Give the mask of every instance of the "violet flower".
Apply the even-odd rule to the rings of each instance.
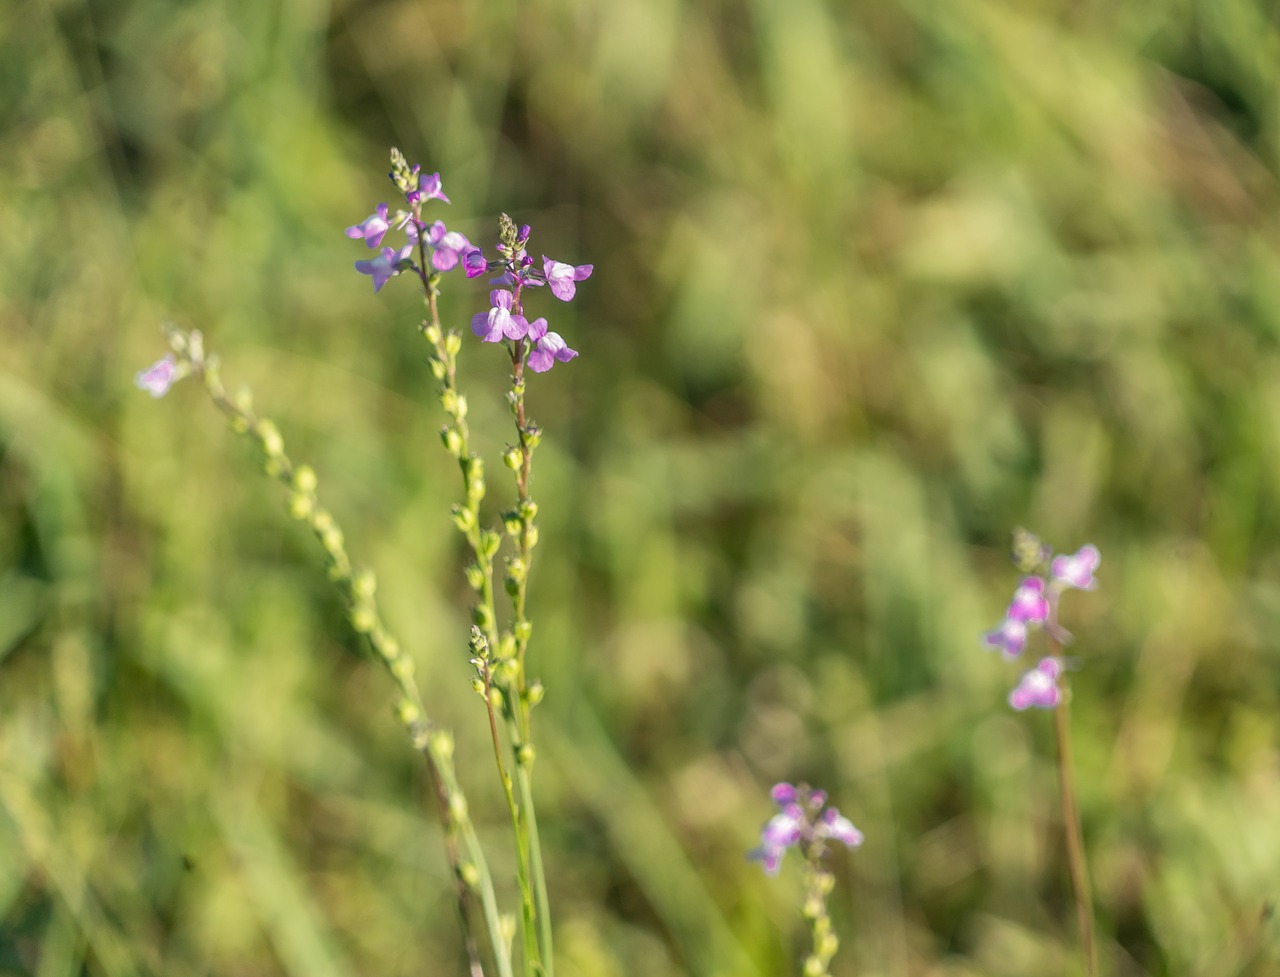
[[[182,374],[178,371],[173,354],[169,354],[145,370],[138,372],[135,376],[135,385],[141,389],[145,390],[154,398],[159,398],[166,394],[174,382],[181,378]]]
[[[1040,624],[1048,619],[1050,612],[1050,601],[1045,595],[1045,581],[1039,577],[1032,576],[1024,578],[1015,592],[1006,615],[1009,619],[1021,621],[1030,624]]]
[[[1058,556],[1051,561],[1050,574],[1054,580],[1066,586],[1084,590],[1094,590],[1097,585],[1093,575],[1100,563],[1100,553],[1097,547],[1092,544],[1087,544],[1071,556]]]
[[[418,187],[406,193],[406,200],[412,205],[432,199],[438,199],[447,204],[451,202],[442,189],[442,183],[439,172],[433,174],[419,176]],[[414,173],[416,174],[419,168],[415,164]]]
[[[375,213],[367,218],[359,224],[351,226],[345,229],[346,237],[353,239],[363,239],[368,247],[372,249],[379,246],[390,226],[388,219],[388,205],[380,202]]]
[[[523,338],[530,330],[530,323],[521,315],[512,313],[513,293],[502,289],[495,289],[490,292],[491,308],[486,312],[479,313],[472,318],[472,331],[485,342],[500,342],[503,338],[515,340]],[[545,319],[542,324],[545,330]]]
[[[468,253],[474,248],[466,237],[458,232],[448,231],[444,223],[436,220],[427,230],[427,239],[433,250],[431,262],[437,271],[446,272],[456,267],[463,259],[463,255]]]
[[[783,856],[788,848],[798,847],[805,856],[822,854],[827,840],[838,841],[853,849],[863,844],[863,834],[834,807],[826,807],[827,796],[825,792],[780,782],[771,790],[771,797],[781,810],[768,820],[762,830],[761,845],[747,854],[749,859],[760,862],[766,874],[772,876],[777,874]]]
[[[528,363],[533,372],[542,373],[549,371],[556,361],[567,362],[579,355],[577,351],[570,348],[557,332],[547,332],[547,320],[541,317],[528,324],[528,337],[535,342],[528,356]]]
[[[593,265],[585,265],[573,266],[553,260],[543,254],[543,273],[553,295],[563,301],[569,301],[574,297],[576,290],[576,282],[586,280],[593,272]]]
[[[1062,692],[1057,683],[1058,678],[1062,671],[1062,664],[1057,658],[1048,657],[1043,659],[1032,669],[1025,673],[1017,686],[1009,695],[1008,700],[1011,707],[1020,712],[1032,707],[1047,709],[1055,708],[1062,701]]]
[[[1029,632],[1026,622],[1007,617],[999,626],[983,635],[983,641],[989,647],[999,649],[1006,659],[1013,659],[1019,656],[1025,648]]]
[[[398,251],[390,247],[383,247],[380,254],[373,259],[356,262],[354,267],[359,273],[372,276],[375,293],[379,291],[391,277],[397,276],[413,265],[410,259],[413,249],[413,245],[406,245]]]

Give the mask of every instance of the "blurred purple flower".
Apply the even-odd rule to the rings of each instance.
[[[570,301],[575,295],[577,282],[586,280],[594,270],[592,265],[573,266],[553,260],[543,254],[543,270],[544,276],[554,296],[563,301]]]
[[[860,846],[864,840],[861,832],[834,807],[826,807],[826,793],[779,782],[772,790],[770,795],[781,810],[768,820],[762,830],[761,845],[747,854],[749,859],[760,862],[767,875],[773,876],[778,872],[782,858],[788,848],[798,845],[806,855],[810,847],[828,840],[838,841],[853,849]]]
[[[413,249],[413,245],[406,245],[398,251],[390,247],[383,247],[380,254],[373,259],[356,262],[354,267],[359,273],[372,276],[375,293],[392,277],[397,276],[407,268],[402,264],[408,261],[408,267],[412,267],[412,263],[409,259]]]
[[[1015,592],[1007,612],[1007,618],[1033,624],[1042,623],[1048,619],[1050,612],[1050,605],[1045,593],[1045,581],[1039,577],[1033,576],[1024,578]]]
[[[999,649],[1006,658],[1012,659],[1018,657],[1026,647],[1029,630],[1025,622],[1011,618],[1006,618],[998,627],[984,634],[983,641],[988,647]]]
[[[178,379],[176,364],[173,355],[170,354],[143,371],[139,371],[135,376],[135,385],[151,394],[152,398],[158,398],[166,394],[174,382]]]
[[[1056,707],[1061,701],[1062,693],[1056,682],[1062,671],[1062,664],[1057,658],[1043,658],[1035,667],[1024,674],[1017,687],[1010,693],[1008,700],[1011,707],[1019,711],[1034,707],[1049,709]]]
[[[473,247],[466,237],[460,233],[448,231],[445,224],[436,220],[427,231],[427,239],[433,250],[431,261],[433,266],[439,271],[446,272],[456,267],[462,259],[463,255],[471,251]]]
[[[1058,556],[1051,561],[1050,574],[1055,580],[1067,586],[1085,590],[1093,590],[1097,585],[1093,575],[1100,563],[1100,553],[1097,547],[1092,544],[1087,544],[1074,554],[1069,556]]]
[[[439,172],[429,175],[420,175],[417,189],[409,191],[406,195],[407,202],[414,204],[432,199],[438,199],[447,204],[451,202],[442,189],[442,183]],[[419,170],[416,165],[414,171]]]
[[[345,233],[348,238],[355,239],[363,238],[367,246],[372,249],[378,247],[390,226],[388,219],[388,205],[380,202],[375,213],[367,218],[359,224],[351,226],[345,229]]]

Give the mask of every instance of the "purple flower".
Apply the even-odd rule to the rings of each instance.
[[[1048,619],[1050,612],[1049,600],[1045,595],[1045,581],[1039,577],[1025,577],[1015,592],[1007,613],[1008,618],[1032,624],[1042,623]]]
[[[372,249],[379,246],[390,225],[387,219],[388,207],[386,203],[380,203],[375,214],[371,215],[359,224],[346,228],[345,233],[348,238],[355,239],[363,238],[367,246]]]
[[[570,348],[558,333],[548,332],[546,318],[539,318],[528,324],[528,336],[535,342],[528,356],[528,365],[536,372],[541,373],[549,371],[556,361],[566,362],[578,356],[578,352]]]
[[[569,301],[574,297],[576,290],[576,282],[586,280],[594,270],[592,265],[573,266],[552,260],[543,254],[543,268],[544,276],[554,296],[563,301]]]
[[[443,192],[440,175],[438,172],[430,175],[421,175],[419,178],[418,189],[407,192],[406,199],[410,204],[414,204],[432,199],[438,199],[447,204],[452,202]],[[419,168],[414,166],[415,171]]]
[[[398,251],[390,247],[383,247],[380,254],[371,260],[355,262],[355,269],[360,273],[372,276],[375,293],[379,291],[388,280],[407,269],[401,264],[408,261],[413,249],[412,245],[406,245]],[[412,267],[411,260],[408,267]]]
[[[1062,670],[1061,662],[1056,658],[1043,658],[1034,668],[1024,674],[1017,687],[1010,693],[1008,700],[1011,707],[1019,711],[1034,707],[1049,709],[1056,707],[1062,699],[1062,693],[1057,684],[1057,680]]]
[[[486,273],[488,269],[488,264],[481,249],[476,248],[464,254],[463,261],[466,277],[470,279]]]
[[[1052,560],[1050,569],[1051,575],[1055,580],[1067,586],[1085,590],[1092,590],[1097,587],[1093,574],[1100,563],[1100,553],[1097,547],[1092,544],[1086,544],[1076,554],[1069,556],[1058,556]]]
[[[143,371],[139,371],[135,376],[135,385],[140,388],[150,393],[153,398],[158,398],[166,394],[174,382],[180,378],[173,355],[170,354]]]
[[[1020,655],[1025,648],[1029,630],[1026,622],[1007,617],[998,627],[985,633],[983,637],[984,643],[990,647],[1000,649],[1005,658],[1012,659]]]
[[[498,342],[505,338],[514,340],[523,338],[529,332],[530,324],[522,315],[512,313],[513,294],[508,290],[496,289],[490,292],[491,306],[490,310],[474,315],[472,322],[473,332],[485,342]]]
[[[448,231],[445,224],[440,221],[435,221],[428,230],[428,242],[433,248],[431,263],[438,271],[446,272],[456,267],[462,259],[463,255],[471,251],[473,246],[462,233]]]
[[[863,843],[863,834],[834,807],[826,807],[826,793],[780,782],[772,789],[771,796],[781,810],[768,820],[762,830],[760,846],[747,853],[749,859],[760,862],[767,875],[773,876],[778,872],[782,858],[788,848],[798,846],[807,858],[810,851],[827,840],[836,840],[854,849]]]

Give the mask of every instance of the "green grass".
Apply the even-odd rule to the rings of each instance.
[[[1267,5],[1248,3],[763,2],[291,3],[18,0],[0,12],[0,869],[0,975],[462,973],[458,928],[426,781],[390,711],[391,687],[349,632],[314,543],[192,383],[157,404],[131,386],[133,373],[162,354],[162,318],[199,328],[319,477],[356,559],[377,569],[387,618],[415,657],[428,703],[458,733],[459,766],[510,909],[513,868],[481,710],[469,692],[462,548],[446,516],[457,474],[443,451],[415,290],[402,278],[376,297],[350,266],[363,250],[340,233],[393,193],[383,177],[389,144],[444,175],[450,225],[487,244],[499,209],[533,225],[535,252],[597,266],[573,305],[544,310],[581,357],[530,384],[530,407],[547,432],[534,478],[543,535],[532,585],[533,672],[543,678],[537,784],[562,976],[798,974],[795,875],[768,881],[746,861],[778,778],[820,783],[868,836],[864,849],[839,861],[836,976],[1072,973],[1076,939],[1056,814],[1049,717],[1009,714],[1003,699],[1017,672],[978,647],[1014,586],[1005,533],[1024,523],[1064,550],[1092,540],[1102,549],[1101,590],[1064,605],[1085,668],[1074,677],[1076,751],[1107,974],[1262,976],[1280,967],[1275,927],[1255,924],[1280,878],[1280,517],[1279,33]],[[509,433],[501,355],[469,341],[461,359],[475,436],[495,464]],[[482,286],[446,278],[443,314],[461,329],[484,304]]]

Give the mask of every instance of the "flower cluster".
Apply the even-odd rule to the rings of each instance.
[[[577,284],[591,276],[593,265],[568,265],[543,255],[540,268],[526,250],[531,231],[528,225],[517,227],[507,215],[501,215],[497,256],[490,260],[460,232],[450,231],[442,221],[428,222],[422,215],[423,204],[432,199],[450,203],[443,191],[439,173],[423,174],[419,165],[410,166],[399,151],[393,149],[390,178],[403,195],[407,208],[391,213],[386,203],[380,203],[373,214],[345,230],[346,237],[364,242],[369,249],[380,249],[376,257],[356,262],[356,271],[371,276],[376,293],[392,278],[408,271],[415,272],[431,295],[438,275],[461,266],[468,279],[497,271],[499,275],[489,283],[500,286],[490,291],[490,309],[473,317],[472,330],[483,342],[510,342],[513,358],[526,360],[533,372],[546,372],[557,362],[567,362],[578,355],[557,332],[549,331],[546,318],[527,319],[522,311],[523,289],[545,286],[562,302],[572,300]],[[407,243],[397,248],[382,243],[391,230],[403,230]]]
[[[488,261],[480,249],[471,250],[464,258],[464,268],[469,278],[496,271],[501,272],[489,282],[502,287],[490,291],[490,309],[473,317],[472,331],[485,342],[528,341],[528,365],[536,372],[546,372],[557,362],[567,362],[578,355],[557,332],[548,331],[547,319],[540,317],[530,322],[522,313],[523,289],[547,285],[555,298],[568,303],[576,294],[576,283],[587,279],[593,271],[593,265],[570,266],[542,255],[542,269],[537,268],[533,258],[526,252],[531,230],[528,224],[518,227],[504,214],[500,217],[498,257]]]
[[[1018,658],[1026,648],[1031,632],[1043,629],[1059,646],[1069,641],[1071,636],[1058,625],[1058,601],[1066,589],[1092,590],[1096,588],[1094,573],[1100,563],[1100,553],[1096,546],[1087,543],[1074,554],[1054,556],[1053,551],[1032,534],[1024,530],[1016,530],[1012,555],[1015,564],[1025,575],[1017,586],[1002,623],[982,636],[986,647],[1000,650],[1005,658],[1011,660]],[[1061,690],[1057,684],[1064,665],[1058,658],[1043,659],[1025,675],[1009,697],[1010,706],[1020,711],[1030,707],[1055,708],[1061,700]]]
[[[797,846],[806,859],[816,859],[824,853],[827,839],[838,841],[853,849],[863,843],[863,834],[834,807],[826,807],[827,793],[802,785],[798,787],[787,783],[779,783],[772,788],[771,797],[780,810],[763,827],[761,845],[748,853],[748,858],[761,863],[766,874],[773,876],[778,872],[782,858],[788,848]]]
[[[461,233],[451,231],[439,220],[429,223],[422,216],[423,205],[430,200],[450,201],[443,191],[439,173],[424,175],[419,165],[410,166],[399,151],[393,149],[390,178],[403,195],[407,207],[390,214],[388,204],[380,203],[373,214],[345,230],[346,237],[363,241],[369,249],[381,249],[375,257],[355,263],[356,271],[371,276],[376,293],[391,278],[409,270],[424,274],[411,256],[418,249],[425,259],[426,245],[430,247],[430,265],[435,272],[445,272],[457,267],[472,245]],[[391,230],[404,231],[407,243],[400,247],[381,246],[386,235]]]

